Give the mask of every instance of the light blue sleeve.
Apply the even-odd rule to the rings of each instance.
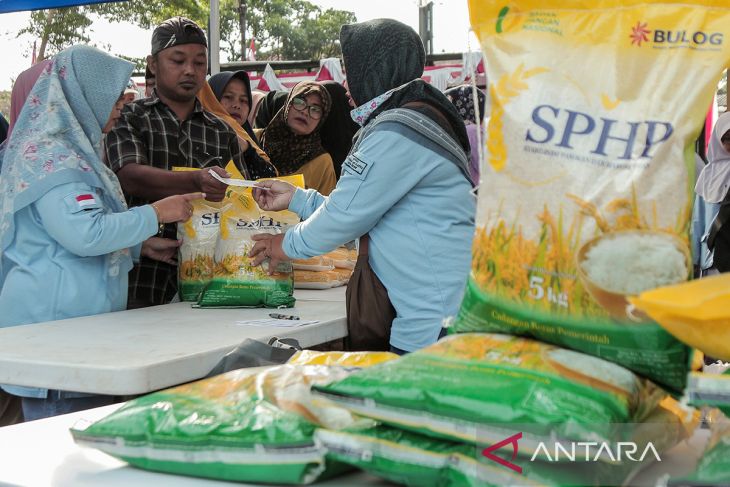
[[[323,204],[326,199],[327,198],[316,191],[317,190],[311,189],[305,190],[297,187],[289,206],[289,210],[294,212],[302,219],[307,219]]]
[[[157,216],[153,208],[148,205],[137,207],[118,213],[106,213],[93,188],[85,183],[75,182],[55,187],[34,203],[35,208],[46,231],[53,238],[70,252],[83,257],[103,255],[125,248],[133,247],[158,232]],[[86,203],[80,205],[79,198]]]
[[[704,216],[704,202],[699,195],[695,195],[695,199],[694,203],[692,217],[691,240],[692,247],[691,251],[694,265],[700,265],[701,259],[701,243],[705,233]]]
[[[143,242],[141,242],[137,244],[130,248],[132,258],[134,263],[139,263],[141,255],[141,251]]]
[[[289,208],[303,216],[310,212],[309,218],[293,227],[286,233],[283,243],[283,250],[291,259],[306,258],[326,253],[345,243],[362,236],[375,226],[382,216],[419,182],[430,169],[424,165],[412,166],[408,161],[424,159],[415,152],[429,150],[415,144],[403,135],[387,129],[387,122],[366,137],[355,152],[349,155],[342,165],[342,176],[333,192],[327,198],[309,191],[296,191]]]

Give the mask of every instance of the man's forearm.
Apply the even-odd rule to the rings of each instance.
[[[126,165],[116,173],[122,187],[128,195],[152,201],[161,199],[169,196],[199,191],[199,184],[195,172],[175,172],[134,163]]]

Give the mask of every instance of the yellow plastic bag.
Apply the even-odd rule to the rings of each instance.
[[[389,352],[321,352],[310,350],[303,350],[296,353],[287,363],[301,365],[320,365],[365,368],[381,363],[397,359],[399,356]]]
[[[636,297],[630,298],[632,304],[647,314],[673,335],[683,342],[698,349],[714,358],[730,361],[730,274],[717,275],[677,285],[664,287],[645,292]]]
[[[289,226],[297,223],[299,219],[296,214],[288,210],[275,212],[260,210],[253,197],[251,188],[229,187],[221,209],[220,228],[215,250],[215,269],[214,274],[199,296],[197,307],[292,307],[294,303],[293,292],[293,279],[291,262],[280,262],[275,275],[268,275],[268,261],[262,266],[252,266],[252,259],[247,256],[254,244],[251,236],[261,233],[284,233]],[[303,179],[301,175],[278,178],[303,188]]]
[[[223,202],[213,202],[203,199],[192,201],[193,213],[190,219],[177,225],[177,238],[183,242],[179,248],[178,283],[179,293],[181,301],[197,301],[199,294],[213,276],[215,268],[214,255],[220,227],[220,209]],[[235,177],[239,177],[240,173],[231,160],[225,169]],[[202,170],[197,168],[181,167],[173,167],[173,172],[188,172]]]
[[[486,58],[490,117],[486,132],[486,157],[478,202],[471,274],[463,303],[453,329],[459,332],[475,331],[526,335],[613,361],[677,391],[685,386],[690,350],[643,314],[633,313],[627,298],[647,290],[688,280],[691,266],[688,233],[694,194],[694,144],[723,69],[730,64],[730,4],[725,0],[517,0],[511,1],[469,0],[471,22]]]

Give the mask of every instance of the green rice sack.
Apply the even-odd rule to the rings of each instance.
[[[494,334],[463,334],[449,336],[433,345],[395,361],[381,364],[354,374],[343,380],[326,385],[315,385],[313,390],[358,414],[420,433],[445,439],[488,444],[493,438],[484,437],[483,426],[493,424],[517,424],[530,427],[534,435],[554,435],[568,439],[602,438],[611,442],[615,423],[640,423],[666,394],[650,382],[615,364],[594,357],[525,338]]]
[[[710,424],[712,433],[706,448],[694,472],[685,478],[673,478],[667,483],[670,487],[725,487],[730,486],[730,420],[725,417],[720,417]]]
[[[344,471],[343,467],[325,459],[325,450],[313,437],[317,426],[337,429],[359,425],[358,420],[342,407],[310,394],[310,384],[320,384],[346,377],[352,370],[339,367],[296,365],[242,369],[155,393],[132,400],[110,415],[86,427],[74,427],[71,431],[77,444],[95,448],[138,467],[156,471],[231,481],[286,484],[303,484]]]
[[[481,449],[472,445],[441,440],[387,426],[378,426],[370,429],[333,431],[320,429],[315,436],[327,450],[327,457],[334,461],[348,464],[395,483],[415,487],[494,487],[507,485],[538,486],[621,485],[630,473],[641,468],[643,464],[608,465],[604,463],[580,464],[551,463],[523,458],[514,460],[522,472],[518,472],[487,459],[481,453]]]
[[[730,416],[730,370],[720,374],[711,374],[699,372],[693,372],[689,374],[688,385],[685,394],[691,405],[699,407],[705,406],[716,407],[722,411],[726,415]]]
[[[215,271],[213,277],[202,292],[197,303],[197,307],[292,307],[295,301],[293,294],[293,274],[291,262],[280,262],[275,275],[268,275],[268,261],[261,266],[252,266],[252,260],[248,255],[254,244],[251,236],[261,233],[279,234],[285,231],[289,224],[296,223],[299,219],[290,212],[264,212],[259,209],[252,196],[250,188],[229,188],[221,214],[220,231],[215,252]]]

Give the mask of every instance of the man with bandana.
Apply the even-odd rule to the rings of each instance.
[[[162,22],[154,31],[152,36],[151,55],[147,59],[148,66],[155,79],[155,89],[150,97],[130,103],[123,110],[119,122],[106,138],[107,162],[117,174],[130,206],[142,205],[171,195],[202,191],[210,201],[221,201],[227,187],[208,173],[209,168],[225,178],[230,175],[222,168],[231,160],[248,179],[275,176],[275,169],[258,163],[248,165],[244,157],[244,149],[235,133],[225,122],[203,109],[196,95],[204,84],[207,70],[207,42],[204,31],[190,19],[175,17]],[[129,275],[129,308],[135,308],[168,303],[177,293],[177,266],[142,258]],[[176,239],[175,225],[167,225],[161,232],[161,236]],[[173,172],[171,168],[179,166],[203,170],[186,172]]]

